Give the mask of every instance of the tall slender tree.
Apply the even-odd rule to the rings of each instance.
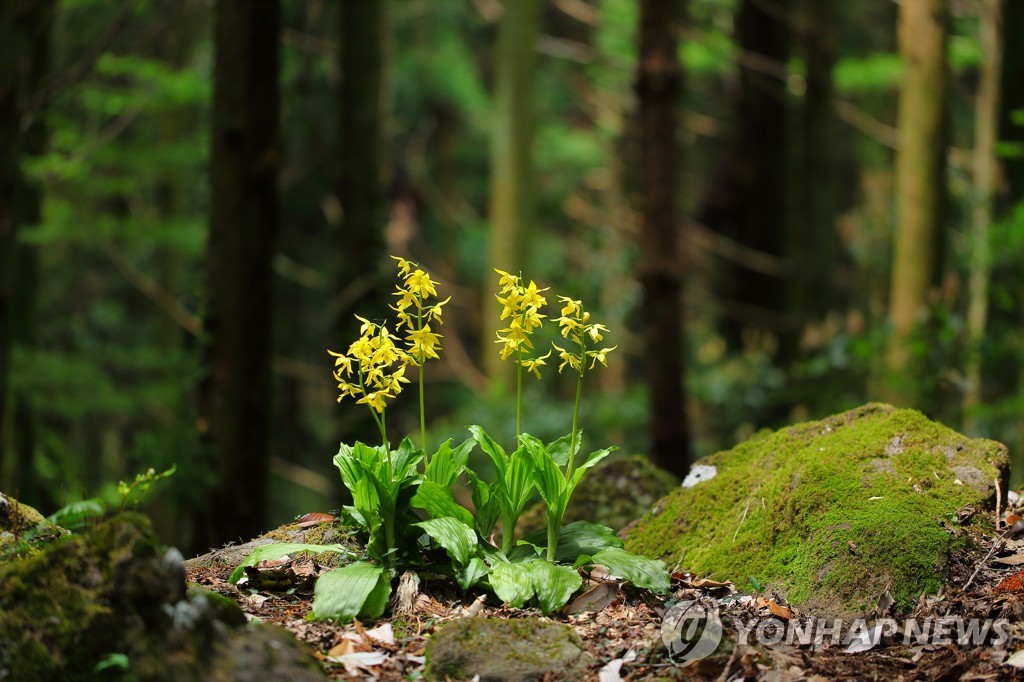
[[[533,89],[536,58],[536,43],[539,35],[541,16],[539,0],[506,0],[499,25],[494,57],[494,106],[491,153],[490,240],[488,261],[492,267],[514,272],[529,269],[526,261],[532,199],[531,174],[531,152],[534,123]],[[508,368],[494,351],[493,335],[486,331],[482,338],[482,355],[487,376],[494,380],[506,377]],[[491,295],[484,298],[483,330],[489,330],[497,319],[500,308]]]
[[[47,74],[50,61],[50,38],[55,4],[54,0],[10,0],[0,4],[0,487],[8,485],[24,499],[33,501],[32,450],[31,428],[34,420],[27,412],[27,403],[23,400],[14,405],[8,384],[13,345],[31,343],[33,301],[36,285],[36,255],[34,247],[19,243],[19,228],[40,221],[41,191],[25,177],[21,166],[28,156],[42,154],[46,143],[46,133],[41,110],[32,110],[28,107]],[[10,473],[6,455],[14,445],[18,453],[17,479],[12,481],[4,475]],[[11,439],[9,425],[20,424],[17,442]]]
[[[888,401],[905,406],[920,406],[921,396],[911,346],[913,337],[927,317],[929,294],[940,278],[943,235],[942,209],[944,192],[946,93],[947,89],[946,45],[947,41],[948,0],[904,0],[899,7],[898,38],[904,69],[899,96],[898,128],[900,135],[896,163],[896,186],[897,208],[890,292],[889,321],[891,332],[887,348],[884,395]]]
[[[998,138],[1000,73],[1002,58],[1002,0],[982,0],[981,6],[979,45],[983,48],[975,102],[975,138],[973,154],[973,203],[971,233],[971,248],[968,282],[968,305],[966,319],[967,353],[964,372],[966,382],[963,403],[965,432],[975,432],[977,425],[976,410],[981,401],[982,377],[982,359],[981,348],[987,322],[989,281],[991,270],[989,243],[989,226],[993,218],[998,162],[996,148]]]
[[[679,192],[680,149],[677,140],[678,107],[683,79],[674,30],[676,16],[674,0],[641,0],[639,31],[639,59],[635,87],[638,98],[638,114],[642,227],[640,241],[639,279],[642,285],[642,328],[650,414],[651,456],[660,466],[679,475],[685,474],[690,465],[690,431],[686,413],[684,385],[685,357],[681,256],[677,199]]]
[[[204,341],[203,361],[207,373],[200,387],[200,428],[206,452],[213,458],[209,463],[216,476],[210,495],[210,509],[195,516],[196,543],[210,545],[262,532],[266,518],[267,484],[270,454],[271,360],[272,257],[278,225],[277,181],[279,160],[279,54],[280,6],[278,1],[218,0],[215,5],[215,55],[210,168],[210,224],[205,266]]]

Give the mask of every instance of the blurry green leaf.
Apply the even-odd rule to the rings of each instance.
[[[573,562],[581,555],[592,555],[606,548],[621,548],[623,544],[614,531],[607,527],[587,521],[577,521],[561,527],[559,535],[556,556],[556,561]],[[543,547],[546,543],[546,530],[540,530],[526,536],[523,541]]]
[[[93,498],[69,504],[56,511],[46,519],[50,522],[73,531],[77,531],[90,524],[102,518],[106,512],[106,506],[103,500],[99,498]]]
[[[463,590],[467,590],[478,582],[489,573],[489,569],[484,561],[478,557],[473,557],[466,566],[456,569],[455,576],[458,583]]]
[[[329,545],[322,545],[303,543],[276,543],[258,547],[241,563],[234,569],[229,578],[229,582],[235,584],[243,575],[245,567],[257,565],[261,561],[274,559],[299,552],[306,551],[316,554],[327,552],[333,552],[348,555],[352,555],[351,549],[339,544]]]
[[[670,590],[670,577],[663,562],[632,554],[614,546],[601,550],[592,556],[592,563],[605,566],[611,574],[627,580],[637,586],[661,594],[667,594]]]
[[[471,526],[451,517],[441,517],[414,524],[421,528],[434,540],[444,548],[451,559],[456,566],[465,566],[476,547],[477,541],[476,533]]]
[[[839,61],[833,71],[833,77],[838,90],[845,93],[863,93],[889,90],[898,86],[903,72],[902,60],[898,54],[890,53],[878,53],[862,58],[847,57]]]

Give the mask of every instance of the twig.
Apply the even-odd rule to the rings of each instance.
[[[735,542],[736,538],[741,527],[747,516],[750,504],[750,500],[749,497],[742,516],[734,534],[732,541]]]
[[[997,495],[996,498],[996,508],[995,527],[997,531],[1000,529],[1001,521],[1001,496],[1002,496],[1000,483],[997,477],[994,481]]]

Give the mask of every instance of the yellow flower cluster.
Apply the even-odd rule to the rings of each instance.
[[[500,320],[509,320],[508,327],[497,331],[497,343],[502,344],[500,355],[503,360],[513,357],[517,363],[540,378],[539,368],[544,365],[551,352],[535,358],[524,358],[525,354],[535,348],[529,338],[536,329],[541,327],[544,316],[538,311],[548,303],[542,294],[547,288],[539,289],[533,280],[524,287],[521,277],[496,269],[496,273],[500,275],[499,284],[502,292],[495,297],[503,307]]]
[[[405,376],[406,366],[411,363],[411,357],[394,343],[395,337],[385,327],[356,316],[361,323],[360,337],[351,344],[346,354],[327,351],[336,358],[334,375],[340,391],[338,402],[347,397],[357,398],[357,404],[366,404],[378,413],[384,412],[387,400],[395,397],[402,391],[402,384],[410,382]]]
[[[398,263],[398,270],[403,282],[397,286],[395,294],[399,300],[392,308],[397,314],[398,320],[397,329],[405,328],[408,332],[406,339],[411,363],[418,366],[423,364],[428,358],[439,359],[438,352],[440,335],[432,331],[430,323],[435,322],[439,327],[442,323],[442,307],[449,302],[451,297],[428,305],[428,299],[437,297],[436,286],[438,282],[431,280],[428,274],[412,262],[396,256],[392,256]]]
[[[580,374],[584,374],[586,358],[591,358],[590,370],[599,362],[606,367],[606,355],[617,348],[617,346],[607,348],[587,350],[589,343],[598,344],[603,338],[603,332],[609,331],[604,325],[590,322],[590,313],[585,311],[581,302],[564,296],[558,296],[563,305],[560,317],[555,319],[559,325],[562,337],[573,341],[579,349],[569,352],[553,344],[562,362],[558,369],[560,373],[567,365]]]

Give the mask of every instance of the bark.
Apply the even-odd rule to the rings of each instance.
[[[33,448],[33,418],[27,401],[11,394],[9,384],[12,351],[15,345],[30,345],[33,341],[33,314],[37,280],[35,247],[18,243],[19,227],[39,222],[41,203],[40,189],[28,181],[21,169],[25,157],[42,153],[47,142],[41,110],[30,110],[28,105],[36,95],[50,67],[50,34],[55,4],[52,0],[11,0],[0,4],[0,487],[19,491],[19,497],[29,503],[34,501]],[[12,467],[6,462],[8,452],[17,452],[17,479],[10,478]]]
[[[254,3],[244,0],[218,0],[215,7],[215,58],[211,142],[210,225],[205,272],[204,341],[203,357],[206,374],[200,388],[200,429],[205,451],[211,456],[216,479],[210,493],[209,511],[203,510],[194,519],[197,543],[211,547],[230,539],[247,538],[262,532],[265,525],[270,448],[272,259],[279,218],[276,182],[280,155],[278,144],[279,127],[278,42],[281,8],[276,0]]]
[[[989,226],[992,221],[998,163],[996,147],[998,134],[1000,73],[1002,56],[1001,31],[1002,0],[982,0],[979,43],[983,52],[975,101],[975,139],[973,155],[973,201],[968,288],[968,305],[966,319],[967,352],[965,366],[965,392],[963,397],[964,429],[969,435],[977,430],[976,411],[981,402],[982,380],[982,344],[985,333],[988,311],[988,296],[991,267],[989,248]]]
[[[685,406],[684,382],[684,320],[682,298],[682,270],[676,198],[679,194],[680,149],[677,140],[677,106],[682,87],[683,74],[677,55],[677,46],[673,31],[675,3],[671,0],[642,0],[639,31],[639,63],[635,88],[638,98],[641,210],[643,223],[640,238],[639,278],[641,282],[644,353],[650,412],[651,456],[659,466],[680,476],[685,475],[690,463],[690,432]]]
[[[947,79],[946,51],[948,0],[905,0],[900,6],[898,29],[899,48],[904,64],[904,74],[900,89],[898,123],[900,142],[896,162],[896,186],[897,208],[889,307],[890,336],[886,353],[886,384],[883,392],[887,401],[900,406],[919,407],[923,397],[918,390],[920,377],[911,352],[912,339],[927,317],[930,292],[939,279],[943,236],[942,209],[944,192],[945,122]]]
[[[344,0],[340,4],[339,21],[340,50],[338,59],[342,78],[339,90],[338,143],[339,150],[337,196],[341,206],[341,224],[336,234],[337,288],[348,303],[343,310],[338,310],[336,328],[339,340],[337,344],[347,346],[356,328],[353,312],[379,320],[387,313],[386,297],[381,289],[385,268],[390,278],[391,264],[386,262],[384,231],[386,220],[382,187],[381,154],[382,129],[381,84],[383,64],[382,35],[385,3],[381,1]]]
[[[534,107],[533,98],[536,44],[540,29],[540,2],[536,0],[506,0],[499,27],[494,59],[494,115],[491,142],[490,222],[489,269],[498,268],[515,274],[521,271],[529,278],[528,255],[529,229],[533,192],[530,181]],[[499,320],[500,308],[492,295],[485,295],[482,341],[482,355],[487,376],[493,381],[508,380],[510,363],[501,361],[494,343],[494,329]],[[489,277],[485,280],[490,285],[497,280]]]
[[[788,0],[767,3],[760,0],[742,0],[735,21],[735,38],[740,50],[733,139],[726,162],[713,177],[696,215],[698,222],[752,250],[782,259],[787,241],[788,151],[789,145],[786,80],[791,38],[787,23]],[[782,340],[785,348],[793,346],[784,336],[792,337],[796,327],[788,311],[786,272],[757,271],[733,262],[723,262],[718,273],[716,291],[723,300],[722,309],[741,312],[723,315],[720,328],[730,348],[738,350],[744,346],[744,329],[754,329]]]
[[[823,319],[836,305],[835,270],[839,247],[836,229],[837,175],[837,155],[838,121],[835,113],[832,71],[836,62],[838,41],[838,9],[834,0],[805,0],[801,38],[804,60],[807,66],[806,87],[801,106],[802,135],[798,170],[799,176],[795,234],[788,241],[792,246],[793,297],[791,307],[797,327],[793,340],[809,324]]]

